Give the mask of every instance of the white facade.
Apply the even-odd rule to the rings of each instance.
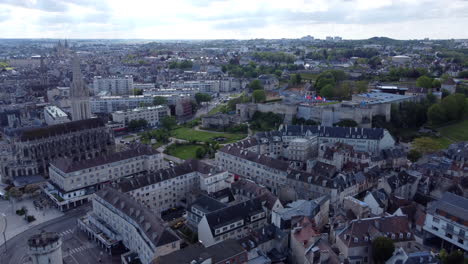
[[[149,126],[153,127],[159,125],[160,120],[166,116],[170,116],[170,108],[166,105],[161,105],[157,106],[147,107],[142,107],[124,111],[117,111],[112,114],[113,121],[121,123],[127,126],[130,121],[135,120],[140,120],[142,119],[147,121]]]
[[[93,86],[94,94],[98,94],[103,91],[108,92],[113,95],[127,95],[131,94],[134,88],[133,81],[133,76],[129,75],[124,76],[112,76],[105,78],[99,76],[95,76],[93,82]]]
[[[132,155],[126,158],[108,162],[98,163],[94,166],[89,166],[65,171],[59,166],[57,164],[51,163],[49,170],[50,180],[65,192],[61,195],[63,199],[69,199],[83,195],[84,195],[84,188],[98,184],[114,180],[131,175],[138,174],[147,171],[155,171],[162,168],[163,160],[162,153],[156,152],[152,154],[145,153],[138,155]],[[110,155],[119,155],[117,152]],[[85,162],[93,162],[93,160],[89,160]],[[96,160],[101,159],[99,156]]]
[[[58,107],[54,106],[46,106],[44,109],[44,118],[47,125],[52,125],[70,122],[70,120],[67,114],[62,110]]]
[[[213,193],[221,190],[226,188],[230,188],[231,184],[234,180],[234,176],[226,171],[223,172],[215,174],[201,175],[200,178],[200,189],[207,192],[208,193]]]
[[[443,197],[438,201],[434,202],[428,206],[428,208],[423,229],[427,232],[440,238],[468,252],[468,227],[466,226],[467,218],[466,219],[467,213],[468,199],[451,193],[445,193]]]
[[[96,97],[92,98],[90,102],[91,108],[91,113],[111,113],[116,111],[123,110],[132,109],[140,107],[143,105],[153,105],[153,96],[102,96],[100,97]]]

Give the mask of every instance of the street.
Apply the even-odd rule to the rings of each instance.
[[[0,263],[5,264],[21,264],[28,261],[28,255],[27,241],[29,237],[42,231],[55,232],[59,233],[62,238],[62,250],[65,263],[76,264],[93,264],[98,262],[99,258],[102,258],[102,263],[120,263],[120,257],[116,256],[112,257],[101,253],[101,251],[93,241],[89,241],[85,233],[81,232],[77,227],[76,221],[78,217],[83,216],[90,208],[89,204],[69,211],[63,216],[43,223],[33,227],[8,240],[6,244],[6,252],[4,244],[0,249]]]

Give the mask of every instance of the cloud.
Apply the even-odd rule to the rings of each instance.
[[[341,35],[347,38],[361,38],[378,35],[402,38],[412,38],[425,35],[432,38],[466,38],[468,34],[464,29],[468,24],[468,1],[458,0],[301,0],[179,0],[163,1],[141,0],[57,0],[0,0],[0,37],[37,37],[76,38],[99,37],[160,38],[172,39],[177,38],[269,38],[298,37],[310,34],[320,38],[329,35]]]

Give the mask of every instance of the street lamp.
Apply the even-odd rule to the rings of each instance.
[[[7,218],[5,214],[3,212],[2,215],[5,221],[5,226],[3,231],[3,235],[5,248],[5,252],[7,252],[7,243],[6,236],[7,222]]]

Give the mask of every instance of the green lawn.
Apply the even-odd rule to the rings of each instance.
[[[438,137],[440,138],[433,137],[433,139],[437,141],[441,144],[442,148],[440,149],[446,149],[450,146],[449,145],[453,143],[450,139],[443,137]]]
[[[300,74],[303,80],[311,80],[315,81],[316,77],[317,79],[318,74],[310,73],[302,73]]]
[[[216,133],[204,131],[199,131],[189,128],[184,127],[180,127],[172,131],[171,133],[173,137],[189,141],[208,142],[216,142],[212,139],[219,137],[225,137],[226,139],[225,141],[221,141],[222,144],[235,142],[241,140],[247,136],[244,134],[221,133]]]
[[[227,104],[219,104],[208,112],[208,115],[210,115],[220,112],[226,105]]]
[[[172,156],[178,157],[178,158],[186,160],[187,159],[195,159],[196,157],[196,150],[202,146],[192,144],[188,144],[186,145],[173,145],[169,146],[166,150],[166,153]]]
[[[455,124],[439,128],[438,130],[442,136],[454,141],[468,141],[468,120],[464,120]]]

